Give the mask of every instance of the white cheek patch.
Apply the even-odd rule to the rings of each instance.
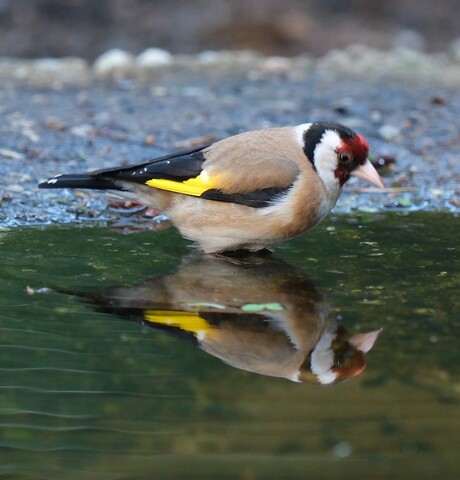
[[[330,130],[325,132],[321,140],[317,145],[314,152],[315,167],[321,179],[326,187],[331,187],[334,185],[338,184],[338,180],[335,176],[335,170],[337,166],[337,156],[336,151],[341,145],[341,141],[339,135],[334,131]]]
[[[335,170],[337,166],[337,156],[336,151],[342,144],[340,137],[335,130],[326,130],[314,151],[314,166],[319,176],[327,190],[332,191],[337,190],[337,194],[340,191],[339,182],[335,175]],[[295,135],[297,142],[304,149],[304,137],[305,133],[312,125],[312,123],[306,123],[294,127]]]
[[[327,331],[322,334],[311,355],[311,370],[317,377],[321,384],[329,384],[334,382],[336,378],[336,374],[332,369],[334,361],[334,353],[331,347],[332,342],[335,336],[335,332],[331,331]]]

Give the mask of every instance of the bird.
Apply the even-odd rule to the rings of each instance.
[[[68,294],[83,300],[97,311],[138,322],[159,331],[163,331],[184,340],[188,339],[205,352],[234,368],[266,376],[284,378],[293,382],[326,385],[338,383],[361,374],[366,366],[366,355],[373,347],[382,329],[351,334],[339,323],[329,295],[323,291],[316,280],[310,278],[300,269],[279,258],[254,254],[239,258],[193,253],[184,257],[178,267],[169,272],[160,274],[137,285],[108,287],[99,293],[94,290],[83,292],[54,289],[59,293]]]
[[[353,176],[363,179],[381,188],[384,183],[368,158],[369,146],[364,137],[345,125],[329,121],[317,121],[294,126],[265,128],[233,135],[204,147],[170,154],[135,165],[118,167],[79,174],[59,174],[39,184],[39,188],[68,188],[108,190],[157,210],[166,215],[184,237],[192,241],[206,253],[223,253],[242,250],[252,252],[266,250],[272,245],[291,238],[311,229],[321,222],[335,205],[346,182]]]

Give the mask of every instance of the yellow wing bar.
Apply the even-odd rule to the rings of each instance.
[[[202,193],[210,189],[216,188],[215,183],[215,179],[211,179],[204,171],[199,176],[180,182],[171,180],[159,179],[152,179],[145,182],[148,186],[177,193],[195,196],[201,196]]]
[[[199,332],[203,332],[211,330],[212,328],[204,319],[199,316],[199,313],[182,311],[149,310],[144,311],[144,319],[149,322],[178,328],[196,335]]]

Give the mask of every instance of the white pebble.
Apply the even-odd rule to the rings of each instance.
[[[340,458],[344,458],[350,455],[351,455],[352,451],[353,451],[352,447],[350,443],[344,441],[339,443],[335,445],[333,449],[333,453],[336,457]]]
[[[82,124],[74,126],[69,130],[71,134],[77,137],[85,138],[91,136],[94,130],[92,126],[88,124]]]
[[[388,141],[393,140],[400,136],[400,132],[399,128],[393,125],[391,125],[385,124],[380,127],[378,131],[379,134],[383,139]]]
[[[100,78],[108,78],[114,76],[124,76],[132,72],[135,68],[135,58],[131,53],[118,49],[113,49],[106,52],[96,59],[94,63],[93,68],[95,75]]]
[[[24,159],[24,155],[22,153],[18,152],[8,149],[0,148],[0,156],[2,156],[8,158],[19,160],[23,160]]]
[[[267,71],[275,73],[281,73],[289,71],[292,67],[292,63],[290,59],[285,57],[275,56],[271,56],[266,58],[263,64],[264,67]]]
[[[149,48],[142,52],[136,59],[136,63],[138,67],[147,69],[159,67],[169,65],[173,62],[173,57],[170,52],[163,49],[157,48]]]

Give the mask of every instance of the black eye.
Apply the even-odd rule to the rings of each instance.
[[[351,159],[351,156],[347,154],[338,153],[338,159],[340,163],[345,164],[350,163]]]
[[[342,354],[337,354],[334,359],[334,363],[336,367],[343,367],[345,364],[345,356]]]

